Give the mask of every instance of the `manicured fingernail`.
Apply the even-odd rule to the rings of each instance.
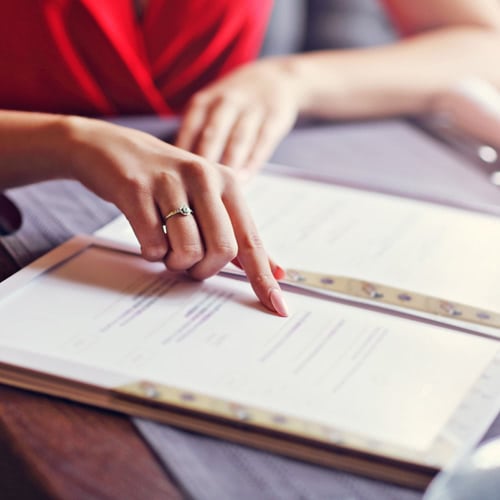
[[[272,288],[269,293],[269,298],[271,303],[275,310],[280,316],[287,317],[288,315],[288,308],[280,290],[276,288]]]
[[[284,278],[285,278],[286,274],[285,270],[279,266],[277,265],[276,265],[273,270],[273,275],[275,279],[280,280]]]

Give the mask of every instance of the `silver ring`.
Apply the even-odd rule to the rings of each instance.
[[[165,235],[167,231],[166,226],[167,220],[172,217],[176,215],[188,216],[193,214],[193,210],[188,206],[184,204],[180,207],[171,211],[164,216],[164,222],[163,227]]]
[[[174,216],[176,215],[180,215],[187,216],[192,214],[193,210],[189,207],[186,205],[182,205],[182,206],[169,212],[168,214],[164,216],[164,221],[166,222],[169,218]]]

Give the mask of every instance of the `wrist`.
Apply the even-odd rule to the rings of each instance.
[[[324,62],[315,60],[322,55],[309,53],[289,56],[280,59],[278,64],[292,81],[295,88],[298,101],[299,113],[306,115],[322,116],[324,113],[324,105],[327,100],[328,108],[332,108],[332,102],[337,96],[341,94],[340,79],[331,79],[331,72],[322,71],[318,72],[318,68],[324,66]]]
[[[292,89],[294,95],[296,100],[299,112],[307,112],[311,101],[313,100],[311,84],[307,74],[307,59],[300,54],[296,55],[284,56],[263,59],[261,64],[270,65],[279,78],[284,79],[288,88]]]
[[[58,128],[62,139],[62,145],[61,149],[64,177],[74,180],[81,181],[81,171],[88,162],[85,160],[91,153],[93,146],[92,141],[88,140],[94,123],[99,121],[74,115],[70,115],[62,118]]]
[[[78,148],[76,144],[79,117],[53,114],[47,114],[45,115],[38,115],[40,119],[33,134],[28,148],[30,156],[32,157],[32,164],[37,166],[37,174],[40,180],[65,179],[74,179],[73,168],[75,153]],[[37,122],[37,115],[34,115],[34,121]]]
[[[68,117],[56,114],[14,111],[0,111],[0,188],[5,188],[60,178],[72,178],[70,164],[73,153],[71,145],[71,128]]]

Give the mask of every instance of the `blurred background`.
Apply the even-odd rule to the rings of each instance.
[[[274,0],[274,9],[262,51],[262,55],[277,55],[295,52],[333,48],[362,47],[388,43],[396,39],[397,35],[391,22],[377,0]]]

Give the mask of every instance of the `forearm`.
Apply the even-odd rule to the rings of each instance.
[[[70,178],[71,149],[71,118],[59,115],[10,111],[0,111],[0,189],[57,178]]]
[[[348,119],[396,115],[412,115],[425,112],[431,105],[433,97],[463,78],[473,76],[483,78],[500,86],[500,67],[497,63],[500,52],[500,33],[492,29],[455,27],[441,29],[411,37],[393,45],[364,49],[319,52],[299,55],[281,60],[283,67],[296,81],[300,90],[302,113],[315,116]]]

